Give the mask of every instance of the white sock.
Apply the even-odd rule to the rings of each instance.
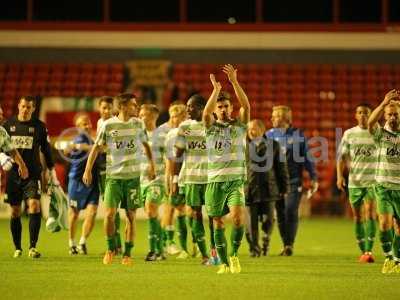
[[[174,231],[174,225],[167,225],[165,228],[166,231]]]
[[[79,243],[80,245],[85,244],[86,244],[86,239],[83,235],[80,239]]]
[[[74,240],[73,239],[69,239],[69,247],[77,246],[76,245],[76,244]]]

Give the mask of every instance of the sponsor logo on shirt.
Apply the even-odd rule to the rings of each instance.
[[[368,157],[372,155],[374,148],[364,147],[359,147],[355,149],[354,154],[356,156],[366,156]]]
[[[15,148],[20,149],[32,149],[33,147],[33,137],[31,136],[12,136],[11,139],[12,144]]]
[[[205,150],[206,148],[206,141],[192,141],[188,143],[188,148],[191,149],[198,149]]]
[[[125,148],[128,149],[135,149],[136,147],[136,146],[133,140],[128,141],[115,141],[114,144],[116,149],[120,150]]]
[[[387,148],[386,155],[392,157],[400,156],[400,151],[396,146],[394,147]]]

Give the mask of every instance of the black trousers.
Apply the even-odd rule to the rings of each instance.
[[[247,205],[247,208],[249,216],[249,223],[247,227],[247,237],[250,248],[252,251],[255,247],[259,247],[259,223],[261,223],[261,228],[263,232],[263,243],[269,243],[270,237],[273,229],[274,221],[274,217],[275,201],[265,201],[261,202],[257,202],[253,203]]]
[[[295,184],[290,186],[290,190],[286,197],[276,202],[277,219],[280,235],[284,246],[293,246],[297,234],[299,219],[298,213],[302,192],[301,186]]]

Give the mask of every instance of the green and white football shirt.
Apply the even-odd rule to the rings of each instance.
[[[208,156],[205,129],[203,122],[194,120],[187,120],[180,124],[178,131],[178,136],[174,147],[185,150],[184,157],[184,165],[181,170],[182,176],[182,180],[184,184],[206,184],[208,175],[207,173],[208,161]]]
[[[206,137],[208,152],[208,165],[207,169],[208,177],[208,183],[215,182],[225,182],[246,179],[246,125],[237,120],[233,121],[228,123],[216,122],[207,129],[206,130]]]
[[[378,166],[376,172],[376,183],[390,190],[400,190],[400,132],[391,132],[379,126],[375,131],[373,136],[377,146],[378,156]]]
[[[97,136],[95,143],[99,145],[107,144],[106,159],[106,174],[107,178],[120,179],[128,179],[140,177],[140,162],[142,155],[142,143],[147,142],[147,138],[142,121],[136,118],[132,118],[126,122],[121,121],[118,117],[112,117],[103,123]]]
[[[349,157],[350,161],[349,183],[348,184],[349,188],[362,188],[371,187],[371,185],[375,184],[375,174],[378,163],[378,155],[375,143],[373,138],[367,129],[363,129],[358,126],[356,126],[345,131],[340,144],[340,155]]]
[[[144,188],[152,184],[159,184],[163,185],[165,178],[165,141],[168,130],[165,128],[158,127],[153,132],[146,131],[150,147],[151,148],[156,170],[155,169],[156,177],[154,180],[150,181],[148,171],[149,166],[149,162],[146,156],[143,157],[141,165],[141,184]]]
[[[11,139],[4,127],[0,126],[0,149],[5,152],[8,152],[14,149],[14,148],[11,142]]]

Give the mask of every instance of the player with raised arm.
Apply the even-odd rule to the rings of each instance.
[[[122,261],[123,265],[132,265],[131,252],[134,245],[135,229],[135,213],[137,208],[141,207],[140,190],[140,163],[142,144],[147,157],[151,162],[149,165],[149,175],[152,180],[154,177],[154,163],[151,151],[147,141],[147,137],[141,120],[131,117],[136,109],[136,103],[135,96],[130,94],[122,94],[116,97],[118,116],[113,117],[104,122],[89,155],[85,170],[83,177],[83,182],[87,185],[92,184],[92,169],[100,150],[100,146],[107,145],[107,152],[106,183],[104,199],[105,209],[104,227],[107,241],[107,250],[103,259],[103,264],[111,264],[116,248],[114,234],[115,236],[115,216],[116,212],[119,207],[125,209],[126,215],[125,240],[125,244]]]
[[[357,105],[355,115],[358,125],[345,131],[340,146],[339,156],[337,162],[337,187],[344,192],[346,184],[344,176],[344,172],[347,164],[350,163],[348,188],[349,194],[349,199],[353,213],[356,239],[361,252],[359,262],[375,262],[372,253],[373,243],[375,238],[376,226],[375,221],[376,217],[375,210],[375,197],[373,187],[375,181],[376,155],[376,147],[373,139],[368,130],[368,118],[371,112],[371,107],[367,104],[364,103]]]
[[[17,167],[16,165],[10,170],[7,182],[6,191],[7,197],[6,201],[11,205],[11,219],[10,226],[14,244],[16,249],[14,255],[15,258],[22,256],[21,237],[22,232],[21,215],[21,202],[26,201],[28,206],[30,243],[28,256],[32,258],[38,258],[42,255],[37,251],[36,246],[39,236],[41,223],[40,200],[41,197],[40,184],[42,169],[40,161],[40,152],[42,152],[46,161],[47,167],[51,170],[50,175],[54,184],[59,184],[55,171],[47,131],[45,124],[38,119],[32,116],[36,107],[35,98],[30,96],[20,98],[18,105],[18,114],[5,122],[4,127],[10,136],[13,147],[18,150],[29,172],[28,178],[21,171],[21,166]]]
[[[246,176],[246,125],[250,118],[250,105],[247,97],[237,79],[237,70],[230,64],[223,66],[223,71],[227,76],[234,89],[237,98],[241,106],[238,120],[231,117],[233,109],[229,94],[221,91],[221,84],[217,82],[213,74],[209,75],[213,86],[213,91],[207,103],[203,113],[203,121],[206,128],[206,136],[208,152],[208,177],[205,198],[206,208],[209,216],[213,217],[215,228],[214,234],[217,251],[222,263],[217,274],[232,273],[241,273],[241,268],[238,257],[238,252],[244,233],[244,208],[245,204],[244,183]],[[225,227],[223,218],[229,211],[232,218],[233,224],[231,236],[231,249],[229,263],[227,255],[227,244],[225,236]],[[217,118],[214,119],[214,112]]]
[[[375,180],[375,191],[377,203],[377,209],[379,216],[379,228],[380,239],[385,257],[382,273],[400,273],[400,171],[400,108],[399,106],[400,94],[398,90],[392,90],[386,94],[384,99],[381,103],[370,115],[368,121],[368,129],[374,139],[377,149]],[[383,116],[386,123],[386,127],[381,127],[378,122]],[[398,226],[394,226],[394,237],[393,234],[393,221]]]

